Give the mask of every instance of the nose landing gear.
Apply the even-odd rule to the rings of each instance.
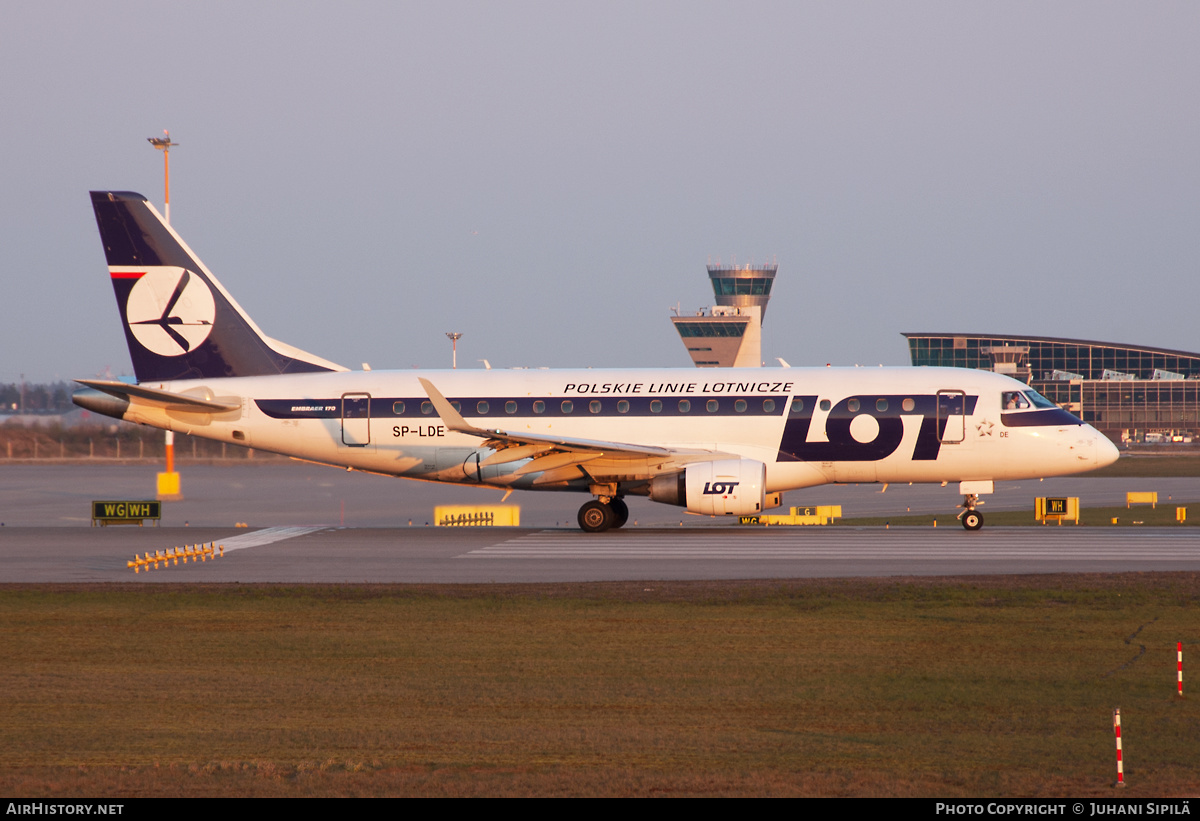
[[[984,521],[983,515],[976,510],[976,505],[984,504],[978,500],[978,494],[965,494],[963,502],[961,506],[963,509],[959,516],[962,526],[969,531],[976,531],[982,528]]]

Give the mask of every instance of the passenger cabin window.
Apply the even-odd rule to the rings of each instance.
[[[573,402],[570,400],[566,400],[561,403],[561,409],[564,414],[569,414],[573,412]]]
[[[505,412],[508,414],[515,414],[518,407],[516,401],[508,400],[505,405]]]
[[[650,406],[651,412],[656,414],[661,412],[662,408],[662,404],[661,400],[656,399],[651,401]]]
[[[397,401],[393,403],[393,414],[397,416],[403,416],[405,409],[405,403],[402,401]]]
[[[823,411],[829,411],[831,407],[831,401],[827,399],[822,399],[819,404],[820,410]]]
[[[744,399],[739,399],[735,401],[734,408],[737,413],[744,413],[747,409],[748,406],[747,403]]]
[[[592,400],[589,404],[589,410],[592,414],[596,414],[600,413],[602,409],[602,403],[598,400]]]
[[[792,400],[790,408],[791,413],[795,414],[800,413],[804,410],[804,400],[797,398]]]
[[[546,406],[544,401],[540,400],[536,400],[533,404],[533,410],[535,414],[539,414],[544,413]]]
[[[424,415],[428,415],[432,413],[433,407],[430,401],[423,401],[421,404],[421,413]]]
[[[772,399],[763,399],[763,409],[764,413],[773,413],[775,410],[775,401]]]
[[[718,400],[714,399],[709,399],[706,404],[706,408],[709,413],[716,413],[719,409],[719,404]]]
[[[882,412],[887,412],[889,405],[887,398],[879,398],[876,403],[876,407],[877,411]]]
[[[860,401],[855,398],[849,400],[847,404],[847,408],[849,412],[854,413],[859,411],[860,407]]]
[[[489,403],[486,401],[479,401],[476,408],[478,415],[486,415],[489,410]]]
[[[630,403],[626,400],[623,399],[618,401],[617,405],[617,409],[619,413],[624,414],[628,412],[630,408]]]
[[[680,413],[690,413],[690,401],[685,399],[679,401],[678,408]]]

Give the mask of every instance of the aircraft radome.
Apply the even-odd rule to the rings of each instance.
[[[958,482],[965,529],[982,527],[978,495],[993,492],[994,481],[1067,475],[1111,464],[1119,452],[1105,436],[1021,383],[1000,374],[960,368],[787,368],[773,369],[352,371],[266,336],[142,195],[126,192],[92,192],[91,196],[138,383],[86,379],[75,404],[115,418],[375,474],[506,489],[573,491],[593,496],[578,510],[580,528],[594,532],[623,526],[629,514],[623,496],[638,495],[705,515],[753,515],[782,504],[782,493],[828,483]]]

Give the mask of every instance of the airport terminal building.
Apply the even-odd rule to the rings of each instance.
[[[1200,442],[1200,354],[1095,341],[1042,337],[940,333],[904,333],[913,365],[975,368],[1007,374],[1028,384],[1053,401],[1105,433],[1116,443]]]

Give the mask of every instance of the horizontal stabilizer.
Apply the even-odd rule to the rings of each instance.
[[[220,413],[238,410],[241,402],[233,403],[223,402],[191,395],[180,394],[111,380],[102,380],[80,379],[75,381],[86,386],[118,398],[137,403],[158,406],[168,410],[201,413]]]

